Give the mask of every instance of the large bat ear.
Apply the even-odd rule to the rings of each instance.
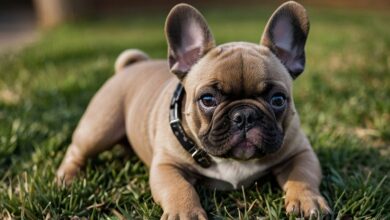
[[[171,72],[175,74],[179,79],[183,79],[195,63],[212,48],[216,46],[211,32],[208,27],[207,23],[199,11],[187,4],[177,4],[170,12],[166,20],[165,27],[165,32],[168,45],[168,53],[169,65]]]
[[[273,14],[269,20],[264,31],[261,41],[261,44],[269,48],[281,61],[287,69],[290,74],[294,79],[300,75],[303,72],[305,64],[305,53],[304,49],[309,29],[309,21],[305,10],[303,6],[293,1],[289,1],[281,5]]]

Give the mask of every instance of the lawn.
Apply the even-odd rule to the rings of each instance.
[[[147,14],[135,13],[129,16],[106,19],[93,19],[61,26],[53,30],[43,32],[40,41],[17,53],[1,55],[0,60],[0,219],[11,217],[17,219],[60,219],[78,217],[113,219],[158,219],[163,210],[152,201],[148,181],[148,170],[135,156],[127,154],[119,147],[104,153],[89,162],[81,177],[72,186],[59,188],[53,182],[55,172],[71,139],[72,132],[92,96],[113,72],[113,66],[116,56],[125,48],[140,48],[155,58],[166,58],[166,45],[163,32],[163,27],[166,13]],[[308,8],[311,28],[306,49],[307,55],[307,69],[295,82],[294,93],[296,104],[303,126],[321,162],[324,176],[320,190],[334,211],[333,218],[348,219],[390,219],[390,41],[389,14],[371,11],[354,11]],[[211,219],[254,219],[256,215],[262,219],[277,219],[286,218],[283,206],[283,194],[271,176],[260,180],[251,188],[230,192],[220,192],[197,187],[203,205]],[[261,7],[244,8],[202,9],[219,44],[230,41],[243,41],[258,42],[263,28],[273,9]]]

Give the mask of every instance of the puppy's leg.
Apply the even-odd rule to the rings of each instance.
[[[72,141],[60,166],[57,172],[57,181],[60,183],[64,182],[68,184],[83,166],[88,158],[111,148],[120,140],[125,137],[125,132],[123,100],[123,93],[120,88],[117,76],[114,76],[101,88],[91,101],[87,109],[79,123],[73,135]]]
[[[207,219],[207,216],[200,203],[199,196],[188,178],[186,179],[184,174],[176,165],[151,162],[152,164],[150,174],[150,184],[153,197],[156,202],[162,207],[164,212],[161,219]]]
[[[326,202],[319,192],[319,187],[322,176],[319,161],[311,148],[309,148],[304,151],[294,156],[289,162],[278,168],[274,172],[280,185],[285,192],[285,203],[287,214],[302,215],[305,217],[310,217],[319,216],[320,213],[324,215],[329,214],[331,211]]]

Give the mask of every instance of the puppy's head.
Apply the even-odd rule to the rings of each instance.
[[[194,8],[185,4],[180,4],[174,7],[168,16],[165,27],[168,44],[169,65],[172,73],[176,75],[184,86],[186,93],[184,116],[192,137],[200,147],[213,156],[228,157],[245,160],[276,152],[281,148],[286,131],[295,111],[292,95],[291,81],[304,71],[305,55],[304,48],[309,28],[308,19],[304,8],[296,2],[287,2],[278,8],[271,17],[264,31],[260,44],[237,42],[216,46],[213,37],[203,16]]]

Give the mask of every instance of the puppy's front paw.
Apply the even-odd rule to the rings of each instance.
[[[60,168],[57,171],[56,176],[55,180],[56,178],[57,185],[61,185],[63,184],[68,185],[72,182],[74,178],[78,173],[80,169],[80,167],[73,164],[61,164]]]
[[[205,212],[202,208],[194,208],[190,210],[179,210],[179,208],[172,208],[170,209],[164,209],[164,212],[161,218],[161,220],[207,220],[207,216]]]
[[[302,191],[286,192],[285,203],[286,211],[288,215],[302,216],[306,218],[318,218],[321,216],[330,214],[331,210],[327,204],[324,198],[319,194],[310,190],[300,190]]]
[[[73,180],[79,173],[84,163],[79,160],[75,160],[77,159],[75,157],[71,157],[67,155],[62,162],[56,173],[56,181],[58,185],[63,185],[61,184],[69,185]]]

